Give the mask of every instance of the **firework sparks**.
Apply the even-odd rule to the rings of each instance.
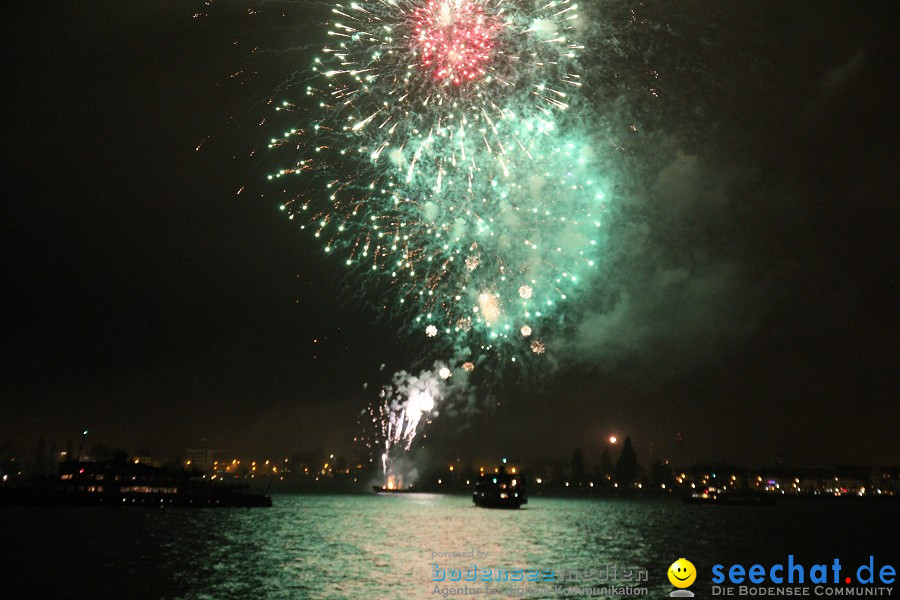
[[[486,15],[481,3],[471,0],[430,0],[413,12],[414,30],[422,65],[427,69],[431,69],[436,79],[449,81],[456,85],[484,76],[491,52],[494,46],[493,35],[502,26],[499,18]]]
[[[380,393],[377,408],[370,408],[369,414],[376,429],[376,442],[380,448],[383,473],[386,478],[392,474],[391,465],[398,452],[408,452],[417,436],[428,422],[437,415],[437,405],[449,392],[447,380],[453,375],[451,370],[445,363],[437,362],[432,370],[424,370],[416,376],[402,371],[395,374],[391,384],[383,387]]]
[[[418,432],[423,419],[435,406],[435,398],[425,391],[413,391],[409,397],[400,400],[393,398],[383,390],[382,396],[386,398],[381,406],[381,421],[384,447],[381,457],[384,475],[388,474],[392,450],[396,447],[400,447],[404,452],[409,450]]]

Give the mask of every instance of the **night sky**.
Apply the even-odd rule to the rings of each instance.
[[[14,2],[4,10],[2,267],[3,343],[1,436],[30,457],[40,435],[59,444],[88,427],[94,442],[168,455],[202,442],[237,453],[282,453],[317,447],[355,453],[356,417],[393,372],[423,358],[423,341],[400,331],[401,319],[384,316],[382,295],[352,277],[279,210],[279,198],[247,151],[272,135],[255,119],[286,65],[303,70],[310,59],[301,52],[265,59],[249,59],[249,47],[261,41],[276,49],[308,42],[312,25],[285,20],[293,29],[262,31],[243,3],[214,4],[207,17],[193,18],[202,2]],[[898,385],[898,192],[900,181],[897,3],[768,5],[685,1],[640,8],[681,45],[646,50],[660,73],[661,109],[647,109],[626,161],[643,161],[628,184],[633,198],[618,209],[621,245],[574,333],[550,344],[555,363],[529,378],[507,377],[492,390],[501,405],[465,418],[435,420],[428,441],[439,455],[565,457],[579,444],[593,463],[609,433],[632,436],[640,459],[670,455],[676,432],[683,433],[688,458],[759,464],[782,452],[792,462],[900,464]],[[240,70],[260,72],[233,80],[228,76]]]

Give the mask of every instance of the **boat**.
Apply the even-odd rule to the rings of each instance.
[[[774,506],[777,502],[777,496],[762,491],[745,489],[731,490],[720,490],[713,487],[709,487],[694,492],[684,497],[683,501],[687,504],[705,504],[739,506]]]
[[[476,483],[473,499],[475,505],[482,508],[498,508],[517,509],[528,502],[525,488],[526,478],[520,474],[516,474],[514,469],[508,471],[504,463],[494,474],[481,474]]]
[[[386,477],[385,482],[382,486],[376,485],[372,486],[373,491],[377,494],[396,494],[415,493],[419,490],[413,490],[413,484],[404,485],[403,477],[390,472]]]
[[[411,486],[404,488],[392,488],[385,486],[381,486],[373,485],[372,487],[374,492],[378,494],[394,494],[415,493]]]
[[[89,506],[220,507],[272,507],[272,500],[268,495],[250,492],[248,482],[219,482],[204,478],[197,472],[167,469],[118,457],[109,461],[68,461],[59,463],[57,475],[24,480],[0,487],[0,505],[57,506]]]

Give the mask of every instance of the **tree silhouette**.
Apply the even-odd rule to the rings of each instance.
[[[622,450],[615,468],[615,480],[620,485],[629,486],[635,482],[639,473],[639,467],[636,454],[630,437],[626,437],[623,444]]]
[[[35,474],[42,475],[47,471],[48,461],[46,451],[46,443],[44,435],[41,435],[39,439],[35,454],[35,461],[34,470]]]
[[[597,468],[597,477],[602,487],[612,487],[612,479],[614,475],[614,469],[608,446],[604,448],[600,463]]]
[[[571,461],[571,477],[573,485],[581,485],[584,480],[584,467],[583,454],[581,448],[575,448]]]

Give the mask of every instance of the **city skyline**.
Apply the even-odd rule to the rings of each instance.
[[[235,452],[259,454],[303,447],[353,448],[360,414],[395,371],[424,360],[423,340],[405,334],[377,290],[364,289],[279,210],[278,197],[245,149],[266,140],[265,131],[245,122],[258,100],[228,79],[247,59],[247,27],[227,11],[197,20],[172,5],[117,7],[103,2],[83,11],[59,2],[53,20],[37,19],[23,3],[11,7],[3,35],[15,60],[4,100],[12,143],[4,147],[5,231],[3,238],[4,323],[3,392],[8,401],[0,433],[27,455],[41,434],[62,444],[86,427],[110,445],[172,453],[203,438],[226,441]],[[696,456],[753,464],[781,452],[799,462],[897,464],[900,460],[897,358],[897,179],[892,77],[896,43],[886,30],[897,9],[883,6],[884,19],[864,19],[850,8],[835,6],[846,17],[844,34],[822,48],[830,23],[797,7],[773,7],[766,40],[797,37],[795,55],[744,39],[734,55],[706,58],[708,72],[659,71],[667,124],[648,119],[630,147],[647,159],[646,180],[620,183],[641,193],[617,209],[624,216],[616,233],[634,242],[607,285],[599,285],[574,333],[550,347],[554,362],[536,375],[513,371],[479,390],[479,410],[440,417],[426,433],[425,449],[478,445],[485,454],[560,454],[597,445],[612,431],[661,447],[681,432]],[[725,9],[716,15],[726,38],[746,25]],[[721,83],[722,76],[740,68],[745,78]],[[797,35],[791,19],[802,19],[807,29]],[[642,140],[665,140],[650,152]],[[262,82],[272,73],[257,62]]]

